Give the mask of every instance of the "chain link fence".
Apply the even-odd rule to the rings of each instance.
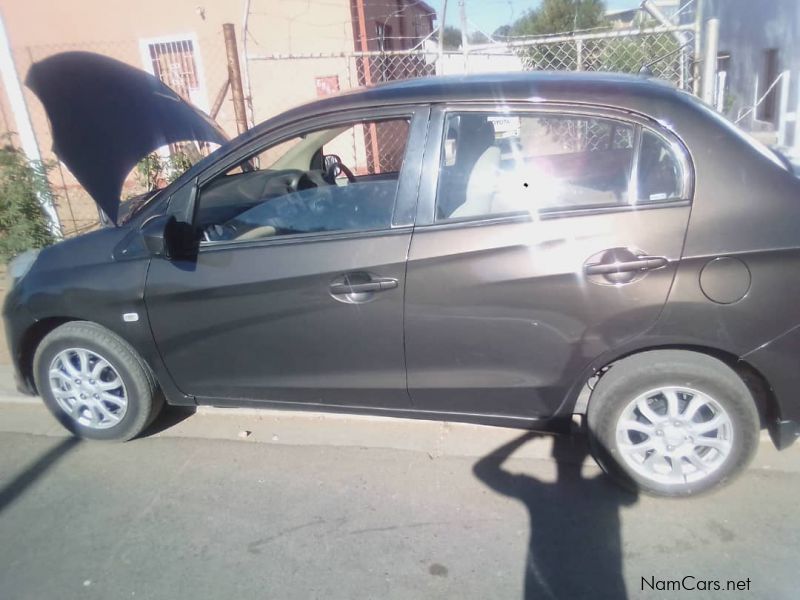
[[[631,30],[615,30],[590,34],[545,37],[532,40],[476,46],[465,52],[442,52],[426,50],[382,52],[358,52],[333,55],[282,55],[256,58],[260,64],[269,64],[277,69],[295,71],[308,68],[308,63],[324,65],[324,69],[346,74],[341,85],[345,89],[414,78],[453,74],[537,71],[580,71],[640,73],[644,68],[653,76],[670,82],[681,89],[692,91],[694,79],[694,25],[684,25]],[[405,140],[390,127],[365,129],[365,148],[380,149],[380,156],[392,156],[394,148],[400,147]],[[579,143],[585,146],[608,143],[608,131],[589,131],[563,131],[565,143]],[[614,144],[625,144],[625,140],[614,139]]]
[[[580,36],[573,39],[564,39],[521,45],[514,49],[521,59],[525,70],[588,71],[638,73],[645,68],[655,77],[669,81],[682,89],[692,90],[692,53],[694,34],[693,28],[677,28],[669,30],[655,29],[621,33],[613,32],[600,36]]]
[[[351,68],[356,72],[349,82],[352,87],[440,74],[456,74],[513,71],[599,71],[637,74],[645,67],[655,77],[669,81],[682,89],[692,90],[693,70],[694,25],[631,30],[615,30],[593,34],[545,37],[517,42],[485,44],[468,48],[468,52],[406,51],[358,53],[340,55],[343,61],[352,61]],[[303,59],[303,55],[263,57],[256,60],[271,60],[290,61]]]

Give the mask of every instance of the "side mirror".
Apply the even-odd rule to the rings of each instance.
[[[145,247],[152,256],[160,256],[169,259],[190,257],[196,245],[191,225],[177,221],[174,215],[158,215],[150,219],[143,224],[140,230]]]

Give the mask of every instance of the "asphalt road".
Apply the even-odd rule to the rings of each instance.
[[[282,444],[270,441],[151,437],[120,445],[77,442],[71,438],[0,432],[0,598],[11,599],[222,598],[248,599],[463,598],[798,598],[799,520],[798,511],[799,471],[756,466],[723,491],[693,500],[662,500],[623,493],[584,458],[582,443],[541,437],[525,444],[546,447],[560,460],[507,457],[517,442],[481,457],[441,455],[411,450]],[[683,582],[696,587],[701,580],[748,580],[749,592],[652,591],[643,582],[686,578]],[[370,428],[370,422],[353,422],[351,428]]]

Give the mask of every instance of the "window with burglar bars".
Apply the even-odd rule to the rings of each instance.
[[[151,61],[153,74],[187,101],[195,102],[200,86],[194,44],[191,39],[148,43],[149,56]]]
[[[192,35],[177,35],[173,37],[140,40],[140,47],[143,60],[154,76],[178,94],[181,98],[203,110],[207,110],[207,102],[197,42]],[[174,159],[185,160],[191,164],[210,151],[210,146],[204,143],[188,142],[171,143],[158,151],[163,156],[171,155]]]

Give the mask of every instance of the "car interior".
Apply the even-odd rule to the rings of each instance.
[[[283,235],[331,231],[370,230],[390,227],[399,177],[399,167],[405,147],[405,139],[399,149],[395,143],[392,164],[379,163],[364,150],[354,152],[360,165],[348,165],[336,154],[326,154],[326,146],[337,139],[341,148],[343,137],[355,148],[357,144],[367,145],[366,132],[371,127],[358,125],[321,130],[302,136],[274,161],[269,162],[262,156],[249,158],[205,186],[201,191],[195,222],[204,242],[260,239]],[[404,119],[405,130],[397,139],[407,136],[408,121]]]
[[[565,117],[518,117],[516,131],[497,131],[492,116],[483,114],[464,114],[449,116],[442,159],[437,206],[437,221],[520,212],[543,212],[562,209],[630,204],[629,185],[634,157],[634,126],[605,119]],[[680,191],[680,167],[665,142],[654,134],[647,132],[643,138],[638,174],[639,201],[657,201],[675,197]]]

